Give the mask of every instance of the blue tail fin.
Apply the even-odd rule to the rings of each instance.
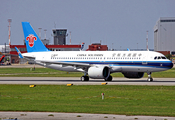
[[[42,42],[39,38],[36,33],[31,26],[29,22],[22,22],[22,24],[24,35],[25,40],[27,49],[27,52],[36,52],[49,51]]]

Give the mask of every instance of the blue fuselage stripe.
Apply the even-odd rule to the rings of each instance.
[[[148,67],[152,67],[167,68],[172,68],[173,64],[171,61],[61,61],[64,62],[70,62],[79,63],[92,64],[96,64],[101,65],[108,64],[114,66],[133,66]],[[59,62],[61,62],[60,60]]]

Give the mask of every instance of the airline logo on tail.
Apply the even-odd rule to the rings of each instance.
[[[37,37],[36,37],[32,34],[31,34],[25,38],[27,39],[26,40],[30,42],[28,42],[30,47],[33,47],[34,45],[34,41],[38,40],[37,39]]]

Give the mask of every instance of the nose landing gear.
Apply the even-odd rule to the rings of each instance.
[[[148,79],[146,80],[150,82],[154,80],[153,79],[151,76],[151,72],[146,73],[148,74]]]

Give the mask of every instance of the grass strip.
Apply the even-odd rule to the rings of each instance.
[[[113,86],[115,85],[105,86],[92,85],[74,86],[68,87],[65,85],[38,85],[32,89],[27,85],[0,85],[0,111],[39,111],[58,112],[81,113],[89,113],[112,114],[137,115],[165,116],[175,116],[175,86],[135,86],[121,85]],[[104,101],[102,100],[101,93],[105,93]]]
[[[1,68],[0,71],[0,77],[81,77],[83,74],[80,72],[69,72],[56,70],[48,68],[36,68],[36,69],[31,71],[31,68]],[[165,71],[159,72],[153,72],[152,75],[153,78],[175,78],[175,68]],[[114,77],[124,77],[122,73],[112,73],[114,74],[110,74]],[[147,74],[145,74],[144,77],[147,77]]]

